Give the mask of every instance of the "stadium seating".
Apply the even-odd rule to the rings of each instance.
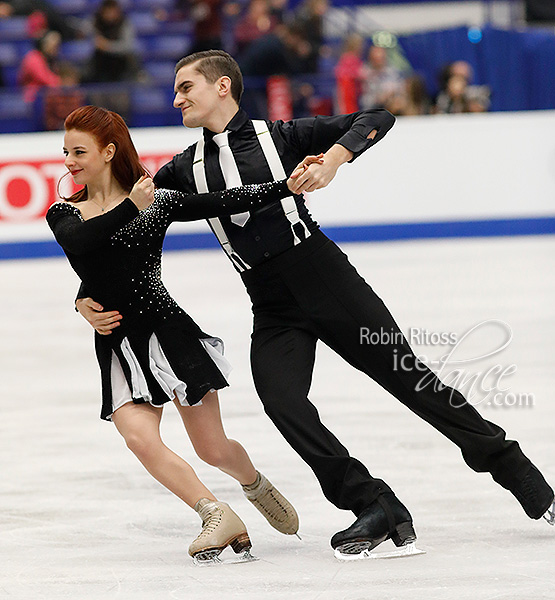
[[[33,104],[24,101],[22,92],[13,90],[8,92],[2,92],[0,99],[0,132],[7,133],[31,132],[37,130],[37,122],[35,109]]]

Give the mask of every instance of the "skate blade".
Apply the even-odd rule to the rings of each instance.
[[[549,508],[543,516],[543,520],[544,518],[550,526],[555,526],[555,501],[554,501],[550,508]]]
[[[241,554],[231,557],[221,558],[221,551],[218,550],[199,554],[193,558],[193,564],[201,567],[222,565],[231,564],[237,564],[255,562],[259,560],[258,558],[252,555],[249,548]]]
[[[375,559],[386,559],[401,558],[425,554],[426,552],[417,548],[414,542],[411,542],[392,551],[386,552],[377,552],[366,549],[356,553],[345,553],[335,549],[334,556],[338,559],[344,561]]]

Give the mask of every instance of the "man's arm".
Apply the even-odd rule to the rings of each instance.
[[[92,299],[89,292],[83,283],[81,283],[75,302],[75,308],[88,323],[101,335],[109,335],[115,327],[119,327],[122,316],[118,311],[111,311],[103,312],[103,307],[97,302]]]
[[[108,335],[112,333],[112,330],[119,326],[122,318],[121,314],[117,311],[108,311],[104,312],[103,306],[96,302],[90,297],[76,298],[75,305],[77,310],[100,335]]]
[[[309,192],[327,186],[334,177],[339,166],[356,158],[366,150],[383,138],[395,122],[395,118],[387,111],[383,109],[376,109],[352,114],[333,117],[317,117],[313,119],[299,119],[292,122],[295,126],[294,137],[300,146],[306,148],[308,153],[314,154],[325,151],[323,164],[312,164],[302,176],[298,177],[295,189],[295,193]]]
[[[183,152],[173,157],[174,158],[160,168],[153,178],[155,186],[160,189],[168,189],[182,192],[188,194],[193,193],[197,193],[196,187],[192,178],[192,158],[193,147],[190,147]]]

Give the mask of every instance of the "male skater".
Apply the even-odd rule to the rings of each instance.
[[[495,481],[513,493],[529,517],[554,523],[554,492],[537,469],[523,453],[516,441],[506,440],[503,429],[483,419],[458,391],[439,385],[439,381],[415,356],[386,307],[356,271],[341,250],[322,233],[309,214],[300,194],[251,213],[210,220],[210,225],[240,275],[252,300],[254,319],[251,359],[254,382],[266,412],[284,437],[313,470],[327,499],[339,508],[351,510],[357,518],[351,527],[332,536],[331,546],[342,554],[355,554],[370,550],[389,537],[399,547],[416,540],[410,513],[384,481],[372,477],[362,463],[349,455],[348,451],[320,421],[317,410],[307,397],[311,382],[317,340],[321,340],[353,366],[366,373],[409,408],[459,446],[467,464],[476,472],[490,472]],[[243,87],[241,73],[235,61],[223,51],[208,51],[187,56],[176,64],[174,106],[182,112],[185,127],[204,127],[203,138],[162,167],[155,177],[156,185],[189,193],[218,190],[237,185],[283,178],[308,154],[324,153],[324,163],[311,165],[297,180],[297,193],[316,190],[329,184],[341,164],[352,160],[383,138],[395,120],[386,110],[370,110],[348,115],[299,119],[287,122],[252,121],[239,107]],[[93,311],[100,308],[82,290],[78,308],[100,333],[110,333],[122,315]],[[372,332],[390,332],[384,344],[360,344],[361,327]],[[426,374],[428,383],[422,390],[418,384]]]

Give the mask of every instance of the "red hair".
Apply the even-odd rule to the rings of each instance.
[[[111,162],[112,174],[123,189],[129,193],[135,183],[142,175],[150,175],[141,162],[136,149],[132,141],[128,127],[121,116],[114,112],[95,106],[84,106],[75,110],[65,119],[64,126],[66,131],[77,130],[93,135],[100,151],[113,142],[116,149]],[[76,202],[87,200],[88,194],[86,186],[65,200]]]

